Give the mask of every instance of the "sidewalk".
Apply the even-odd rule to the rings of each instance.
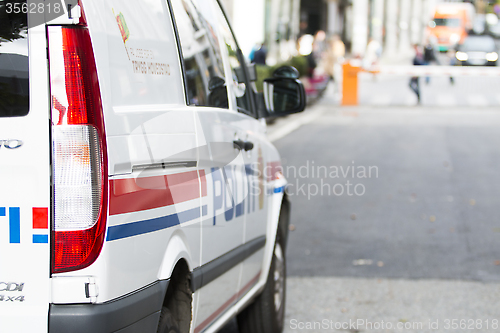
[[[284,333],[307,332],[316,333],[336,331],[341,332],[403,332],[407,333],[442,332],[498,332],[500,325],[498,318],[500,289],[500,284],[463,281],[347,278],[334,277],[289,277],[287,281],[287,301]]]

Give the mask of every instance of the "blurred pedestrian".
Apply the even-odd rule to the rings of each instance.
[[[322,30],[318,30],[314,36],[312,56],[314,61],[308,60],[310,65],[314,65],[313,73],[311,73],[312,77],[314,76],[314,71],[316,68],[321,71],[324,70],[325,66],[324,64],[326,59],[327,53],[326,33]]]
[[[342,76],[343,75],[342,66],[345,60],[345,55],[346,51],[344,42],[341,39],[339,35],[334,35],[332,41],[333,55],[335,60],[334,65],[334,77],[335,83],[334,87],[339,95],[341,94]]]
[[[330,76],[331,79],[335,80],[335,75],[338,71],[336,67],[343,63],[345,54],[345,46],[338,35],[333,35],[328,41],[324,65],[325,63],[325,73]]]
[[[451,66],[455,66],[456,64],[456,58],[455,54],[456,52],[454,49],[450,48],[447,53],[447,55],[449,58],[449,65]],[[455,82],[453,77],[451,75],[449,78],[451,86],[452,84],[453,86],[454,82]]]
[[[378,64],[378,61],[382,54],[382,47],[380,43],[376,40],[374,38],[370,38],[366,49],[365,55],[363,59],[363,68],[365,69],[369,69],[374,66]]]
[[[413,76],[410,80],[409,85],[410,89],[416,94],[417,98],[417,104],[420,104],[421,100],[420,91],[419,81],[419,77],[417,76]],[[413,65],[417,66],[422,65],[424,65],[424,56],[418,44],[414,44],[414,47],[415,55],[413,59]]]
[[[432,44],[430,40],[429,40],[424,47],[423,58],[424,65],[430,65],[433,63],[439,65],[439,61],[437,57],[436,56],[435,50],[435,46]],[[426,76],[426,84],[429,84],[430,80],[430,76]]]
[[[345,46],[339,35],[334,35],[332,38],[332,43],[331,43],[334,55],[338,62],[341,58],[343,62],[343,59],[345,55]]]
[[[306,34],[307,34],[308,26],[308,22],[306,21],[301,21],[299,25],[299,38]]]
[[[256,45],[250,54],[250,58],[251,62],[257,64],[264,65],[266,64],[267,50],[264,44],[262,42],[260,45]]]
[[[324,58],[324,53],[327,51],[326,34],[323,30],[318,30],[314,36],[313,47],[313,51],[315,55],[317,61],[319,61]]]
[[[312,79],[314,72],[315,67],[316,68],[317,64],[314,53],[314,36],[307,34],[299,38],[298,43],[298,48],[299,54],[306,57],[307,64],[308,68],[308,77]]]
[[[314,52],[312,52],[306,56],[307,63],[308,67],[308,76],[309,78],[313,78],[315,69],[317,65],[317,64]]]

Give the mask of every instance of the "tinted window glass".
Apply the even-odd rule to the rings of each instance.
[[[464,43],[460,49],[463,51],[479,51],[490,52],[495,50],[495,43],[493,39],[486,36],[484,37],[468,37],[464,42]]]
[[[231,68],[233,81],[232,83],[232,92],[236,98],[237,106],[240,111],[243,110],[249,111],[250,109],[247,90],[249,88],[246,84],[244,73],[238,54],[238,48],[234,37],[226,20],[222,11],[218,8],[218,14],[219,26],[229,58],[229,63]]]
[[[456,27],[460,27],[461,25],[461,20],[457,18],[435,18],[434,21],[436,26]]]
[[[179,35],[183,56],[189,105],[210,106],[228,108],[227,92],[224,80],[224,73],[219,42],[215,29],[216,23],[210,3],[204,0],[173,0],[172,3],[174,15]]]
[[[28,50],[27,15],[22,13],[15,14],[8,10],[6,1],[0,0],[0,117],[9,117],[24,116],[28,114],[29,110],[29,73]],[[13,2],[26,3],[26,1],[15,1]],[[8,2],[12,4],[13,0]]]

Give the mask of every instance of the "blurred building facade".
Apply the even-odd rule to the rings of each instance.
[[[377,40],[383,47],[384,53],[388,57],[397,56],[411,52],[412,44],[420,44],[425,42],[425,34],[427,25],[433,14],[433,8],[438,0],[351,0],[345,9],[348,22],[345,25],[345,29],[353,29],[345,35],[347,41],[350,42],[352,54],[364,55],[369,38]]]
[[[283,61],[296,54],[296,44],[299,37],[304,34],[314,35],[319,30],[325,31],[328,36],[336,34],[341,37],[351,54],[363,56],[370,37],[376,40],[382,45],[385,55],[397,57],[403,53],[411,52],[411,44],[424,43],[426,27],[432,15],[432,10],[436,2],[441,0],[255,0],[251,1],[243,0],[220,0],[223,5],[235,31],[244,54],[248,56],[255,46],[265,43],[268,51],[268,64],[272,65],[278,62]]]
[[[288,59],[297,53],[296,48],[297,39],[300,34],[300,0],[221,0],[234,30],[237,36],[241,48],[244,54],[248,56],[253,48],[263,43],[265,44],[268,52],[267,62],[271,65]]]

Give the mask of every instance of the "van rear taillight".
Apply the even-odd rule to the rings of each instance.
[[[48,26],[52,119],[53,210],[52,241],[52,273],[66,272],[84,268],[93,263],[98,257],[103,245],[105,234],[107,210],[107,161],[106,146],[101,99],[94,56],[89,33],[85,27],[72,27]]]

